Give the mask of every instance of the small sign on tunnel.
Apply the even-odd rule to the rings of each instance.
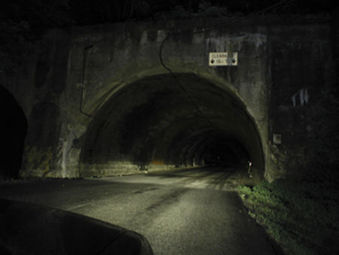
[[[209,55],[209,66],[237,66],[238,64],[238,52],[210,52]]]

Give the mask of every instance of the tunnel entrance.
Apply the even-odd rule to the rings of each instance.
[[[0,115],[2,120],[1,123],[1,130],[0,134],[1,144],[3,149],[0,157],[0,179],[17,178],[21,166],[23,154],[24,142],[26,136],[27,130],[27,120],[23,111],[9,91],[7,91],[4,87],[0,85]]]
[[[141,79],[121,89],[113,95],[95,115],[88,127],[83,144],[80,159],[80,176],[99,176],[125,174],[140,170],[167,169],[182,167],[203,166],[240,166],[247,171],[248,161],[252,162],[259,176],[263,177],[264,165],[264,158],[260,138],[255,124],[242,102],[234,95],[225,89],[222,89],[209,81],[194,74],[187,74],[177,73],[175,78],[170,74],[155,75]]]

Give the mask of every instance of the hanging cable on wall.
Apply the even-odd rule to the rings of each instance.
[[[179,34],[184,33],[184,31],[175,31],[177,32],[167,33],[166,37],[161,42],[159,50],[159,58],[160,62],[164,69],[168,71],[168,72],[174,79],[180,88],[184,93],[189,101],[193,106],[198,114],[204,119],[206,120],[209,126],[213,127],[213,123],[203,112],[200,107],[195,98],[185,87],[177,76],[170,67],[165,64],[163,57],[163,50],[166,42],[169,38],[171,36]],[[270,11],[276,11],[280,9],[290,5],[296,0],[283,0],[276,3],[254,13],[254,15],[263,15]],[[194,31],[193,34],[202,33],[212,30],[219,26],[225,26],[224,21],[219,23],[215,24],[213,28],[206,28],[198,31]],[[233,24],[239,21],[243,17],[234,17],[227,25]]]
[[[85,79],[87,63],[88,52],[92,47],[93,49],[93,45],[88,45],[90,46],[86,46],[83,51],[83,61],[82,68],[81,83],[81,87],[80,104],[80,113],[88,117],[92,117],[92,115],[88,113],[84,112],[83,108],[83,104],[85,96]]]

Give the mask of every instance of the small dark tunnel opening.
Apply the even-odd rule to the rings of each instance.
[[[24,145],[24,141],[26,136],[27,130],[27,120],[23,111],[15,99],[7,89],[0,85],[0,115],[2,120],[1,123],[0,138],[1,144],[3,149],[1,155],[0,174],[0,178],[7,179],[13,178],[17,178],[20,170],[22,161]]]
[[[253,162],[258,175],[263,176],[264,166],[264,159],[259,135],[253,120],[240,100],[226,89],[222,89],[209,81],[193,74],[176,74],[176,79],[169,74],[164,74],[143,78],[123,88],[111,97],[96,114],[89,126],[83,144],[80,159],[80,175],[85,176],[93,176],[121,174],[141,170],[171,169],[181,167],[188,167],[215,166],[227,168],[241,169],[247,171],[249,161]]]
[[[207,136],[200,145],[200,146],[195,149],[194,154],[194,159],[196,159],[200,165],[211,166],[232,167],[236,168],[239,166],[246,166],[247,162],[251,160],[247,150],[235,139],[231,137],[224,136],[221,131],[217,132],[213,131],[215,132],[207,135]]]

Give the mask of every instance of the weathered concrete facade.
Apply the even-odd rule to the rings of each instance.
[[[19,83],[25,84],[25,94],[21,94],[22,88],[14,88],[9,79],[2,82],[16,97],[28,120],[28,133],[21,176],[75,177],[79,176],[120,174],[137,171],[143,168],[137,161],[140,151],[149,151],[144,162],[149,169],[169,168],[185,162],[175,162],[165,153],[172,148],[169,140],[178,139],[178,133],[184,134],[188,128],[194,126],[191,133],[214,131],[227,133],[224,137],[234,136],[248,152],[256,167],[270,180],[281,177],[306,163],[312,146],[308,139],[312,132],[312,123],[316,120],[306,117],[322,88],[330,85],[334,82],[330,21],[326,18],[299,18],[290,23],[274,17],[261,19],[262,18],[237,19],[169,21],[165,24],[155,23],[127,23],[75,28],[70,31],[51,31],[37,49],[38,54],[31,61],[29,74],[34,76]],[[135,138],[127,150],[121,138],[127,126],[135,126],[134,122],[125,122],[131,116],[144,116],[145,110],[138,113],[136,109],[144,107],[152,99],[155,105],[146,106],[150,109],[158,107],[153,119],[139,118],[140,129],[145,131],[128,131],[126,137],[131,137],[131,133],[149,137],[142,140]],[[238,52],[239,62],[237,66],[213,67],[208,66],[208,53],[217,51],[227,51]],[[190,116],[193,108],[188,107],[194,103],[200,103],[198,111],[208,119],[200,122],[201,117]],[[170,86],[178,82],[184,84],[192,98],[185,97],[183,92]],[[180,131],[170,128],[172,123],[180,120],[184,123]],[[170,91],[171,97],[165,96],[158,102],[155,98],[163,91]],[[177,155],[187,154],[200,145],[190,142],[190,148]],[[195,155],[189,157],[188,165],[194,165]],[[175,73],[175,78],[162,64],[160,60]],[[167,141],[169,147],[163,148],[159,144]],[[191,140],[201,136],[192,134]],[[176,150],[184,145],[173,145]],[[195,121],[183,120],[185,116]],[[167,110],[166,104],[175,110]],[[187,101],[181,108],[182,99]],[[152,144],[146,146],[148,140]]]

